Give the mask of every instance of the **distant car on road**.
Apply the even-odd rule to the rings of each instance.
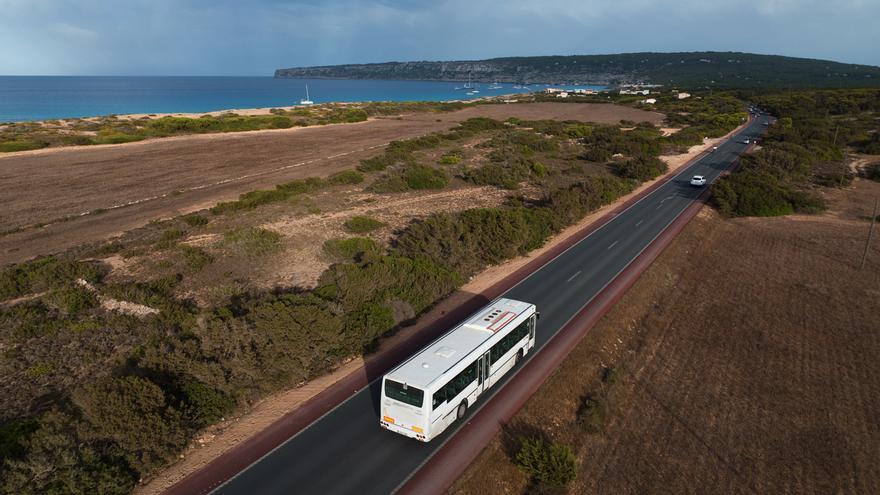
[[[750,140],[749,139],[745,139],[741,142],[744,144],[750,144]]]
[[[718,146],[712,146],[711,151],[712,152],[714,152],[718,150]]]
[[[696,175],[690,180],[690,184],[693,186],[704,186],[706,183],[706,178],[700,175]]]

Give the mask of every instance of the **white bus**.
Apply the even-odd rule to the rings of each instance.
[[[482,309],[385,375],[382,382],[380,424],[384,428],[427,443],[439,435],[454,421],[463,417],[470,405],[522,359],[535,346],[536,308],[533,304],[502,298]]]

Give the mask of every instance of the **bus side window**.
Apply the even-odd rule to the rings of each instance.
[[[446,390],[448,385],[441,388],[433,394],[433,404],[432,409],[437,409],[441,404],[445,403],[447,399],[446,396]]]

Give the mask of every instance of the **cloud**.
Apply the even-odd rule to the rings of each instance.
[[[11,47],[0,58],[0,74],[23,73],[133,74],[270,74],[278,67],[398,60],[473,59],[521,55],[613,53],[632,51],[747,51],[880,64],[880,32],[874,24],[880,16],[880,0],[681,0],[403,0],[125,0],[0,0],[0,46]]]
[[[97,37],[97,33],[92,30],[66,23],[54,23],[50,26],[50,30],[55,33],[72,38],[87,39],[91,39]]]

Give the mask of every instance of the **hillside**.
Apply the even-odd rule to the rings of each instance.
[[[850,64],[821,60],[730,52],[644,53],[524,57],[514,57],[472,61],[436,61],[394,62],[276,69],[275,78],[326,78],[467,81],[469,73],[476,82],[529,82],[615,85],[638,82],[689,87],[710,85],[721,88],[782,87],[880,87],[880,67]]]

